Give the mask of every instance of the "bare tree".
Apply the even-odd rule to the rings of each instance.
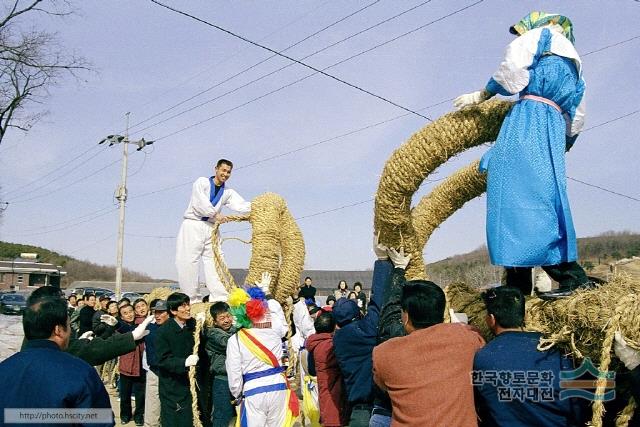
[[[57,83],[67,75],[77,76],[77,72],[88,69],[86,61],[82,57],[66,53],[59,44],[56,35],[42,30],[32,29],[24,30],[19,27],[24,18],[38,13],[57,16],[70,15],[72,11],[68,2],[51,0],[12,0],[0,19],[0,144],[10,127],[27,132],[46,112],[38,108],[32,109],[32,104],[42,104],[43,100],[48,94],[48,88]]]

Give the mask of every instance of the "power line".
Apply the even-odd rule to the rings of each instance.
[[[631,200],[640,202],[640,199],[621,193],[593,184],[574,178],[566,176],[568,177],[566,178],[584,185],[598,189],[606,192],[612,194],[626,198]]]
[[[48,234],[69,229],[85,223],[93,221],[108,214],[118,210],[118,208],[114,208],[101,214],[93,216],[89,218],[82,221],[52,230],[40,232],[25,234],[16,234],[12,236],[19,237],[30,237],[32,236]]]
[[[86,154],[99,147],[96,145],[92,145],[92,146],[75,157],[61,165],[57,166],[49,172],[35,179],[12,190],[6,191],[5,195],[16,192],[33,184],[49,176],[62,169],[69,164],[82,157]],[[52,182],[64,176],[63,174],[62,176],[53,179],[47,182]],[[96,155],[92,156],[89,160],[95,157],[99,152]]]
[[[62,187],[60,187],[45,194],[39,195],[25,199],[11,201],[12,204],[16,204],[23,203],[49,196],[53,194],[57,193],[83,181],[112,166],[120,161],[120,159],[117,159],[112,162],[101,168],[71,182]]]
[[[194,75],[186,79],[180,83],[167,90],[150,100],[136,108],[141,108],[153,103],[159,98],[176,89],[179,88],[215,67],[218,67],[232,59],[238,56],[241,52],[237,52],[216,63],[214,66],[205,68]],[[310,10],[302,14],[271,32],[259,39],[263,41],[280,32],[297,22],[303,19],[310,14],[325,6],[330,1],[326,1],[318,4]],[[133,127],[138,126],[142,121],[132,126]],[[122,131],[118,133],[124,133],[124,129]],[[149,120],[149,118],[142,122]]]
[[[131,126],[131,130],[144,123],[169,111],[203,94],[208,92],[217,87],[253,69],[277,56],[277,53],[270,56],[247,67],[242,70],[206,89],[198,92],[194,95],[179,102]],[[311,34],[281,50],[280,53],[287,51],[309,39],[344,21],[349,18],[359,13],[380,2],[382,0],[376,0],[347,15]],[[157,123],[140,130],[134,133],[139,133],[159,123]],[[204,105],[208,102],[198,105],[198,107]],[[171,118],[178,117],[176,116],[172,116]],[[227,94],[232,92],[227,92]]]
[[[630,38],[601,48],[588,52],[582,55],[581,56],[581,57],[585,57],[594,53],[609,49],[610,48],[615,47],[620,45],[640,38],[640,34]]]
[[[401,109],[431,121],[431,119],[413,110],[396,103],[387,98],[365,89],[324,71],[299,60],[279,52],[275,50],[224,28],[188,13],[179,10],[164,4],[156,0],[150,0],[154,3],[167,9],[197,21],[226,33],[234,37],[261,48],[296,63],[332,79],[397,107]],[[474,6],[485,0],[478,0],[476,2],[459,9],[439,19],[441,20],[461,12]]]
[[[75,222],[75,221],[83,219],[88,217],[92,217],[103,212],[107,210],[111,211],[114,207],[110,205],[111,206],[106,206],[94,211],[75,217],[73,217],[58,223],[44,225],[27,229],[25,230],[21,230],[21,233],[28,233],[33,231],[51,228],[56,228],[66,224]]]

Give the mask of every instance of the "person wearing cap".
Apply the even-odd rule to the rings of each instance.
[[[540,294],[546,298],[566,297],[575,289],[591,285],[583,269],[576,261],[578,257],[576,238],[566,187],[566,170],[564,153],[572,147],[584,126],[585,108],[585,87],[581,60],[575,48],[572,22],[566,16],[541,12],[532,12],[510,28],[510,32],[518,36],[507,48],[504,59],[483,90],[460,96],[454,100],[454,106],[461,108],[477,104],[498,94],[506,96],[519,95],[519,99],[505,118],[495,144],[483,157],[479,169],[487,173],[487,210],[486,231],[491,263],[505,267],[508,286],[518,287],[525,294],[532,292],[531,267],[540,266],[560,285],[560,290]]]
[[[223,301],[227,299],[228,293],[219,278],[214,265],[212,243],[212,233],[215,222],[226,223],[226,218],[221,212],[223,207],[245,214],[250,212],[251,204],[243,199],[235,190],[225,186],[231,174],[234,163],[225,159],[219,159],[215,167],[215,175],[208,178],[202,176],[193,183],[191,198],[176,240],[176,263],[179,284],[181,291],[188,295],[192,303],[199,302],[198,285],[198,276],[200,261],[203,261],[205,280],[208,289],[210,302]],[[217,241],[213,244],[219,245]]]
[[[372,283],[372,292],[367,314],[362,317],[356,301],[343,298],[339,298],[334,305],[332,311],[337,325],[337,329],[333,337],[334,351],[344,378],[347,397],[351,409],[350,426],[355,427],[368,426],[373,400],[372,361],[371,357],[373,349],[377,342],[378,324],[385,286],[386,282],[392,271],[392,265],[389,261],[386,252],[386,248],[375,240],[374,245],[374,251],[379,258],[374,264]]]
[[[142,363],[143,369],[146,371],[145,396],[144,425],[148,427],[160,427],[160,412],[159,381],[158,374],[159,374],[155,340],[157,331],[169,318],[167,302],[161,299],[157,299],[150,302],[151,310],[154,317],[154,323],[150,323],[147,327],[149,333],[145,338],[145,347],[143,355]]]

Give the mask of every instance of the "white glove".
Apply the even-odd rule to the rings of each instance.
[[[195,318],[197,322],[205,322],[206,320],[206,313],[202,312],[197,314],[196,314]]]
[[[404,248],[400,248],[400,253],[391,247],[388,251],[388,255],[394,266],[396,268],[406,269],[408,265],[411,256],[410,254],[405,256],[404,252]]]
[[[376,256],[378,260],[386,260],[390,257],[389,256],[387,252],[387,247],[379,243],[379,233],[374,232],[373,245],[373,251]]]
[[[450,316],[451,320],[451,323],[461,323],[468,324],[468,317],[466,313],[462,313],[462,312],[458,313],[453,310],[454,309],[449,309]]]
[[[255,285],[259,286],[262,291],[266,294],[270,293],[269,288],[271,281],[271,276],[269,272],[264,272],[263,271],[262,276],[260,281],[255,282]]]
[[[467,94],[464,94],[454,99],[453,103],[455,108],[459,109],[480,103],[490,98],[490,94],[485,90],[481,90]]]
[[[196,355],[190,355],[186,358],[185,363],[185,367],[187,367],[196,366],[199,360],[199,357]]]
[[[106,314],[100,316],[100,321],[110,326],[115,326],[118,322],[118,320],[114,317],[110,315]]]
[[[84,333],[78,338],[81,339],[86,339],[91,340],[94,338],[94,334],[93,331],[88,331]]]
[[[150,315],[132,331],[132,333],[133,337],[136,341],[141,339],[150,333],[150,331],[146,330],[146,329],[150,322],[154,319],[154,315]]]
[[[615,331],[615,336],[614,351],[616,355],[623,363],[629,370],[633,370],[640,365],[640,351],[633,349],[629,347],[619,331]]]

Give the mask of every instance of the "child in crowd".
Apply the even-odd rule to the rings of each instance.
[[[225,366],[227,342],[232,335],[236,333],[236,329],[233,325],[233,318],[229,310],[229,304],[220,301],[213,304],[210,308],[210,313],[215,325],[207,331],[206,350],[210,358],[210,371],[213,376],[212,389],[213,406],[212,417],[212,427],[227,427],[234,416],[235,412],[231,402],[233,398],[229,390],[229,386],[226,368]]]

